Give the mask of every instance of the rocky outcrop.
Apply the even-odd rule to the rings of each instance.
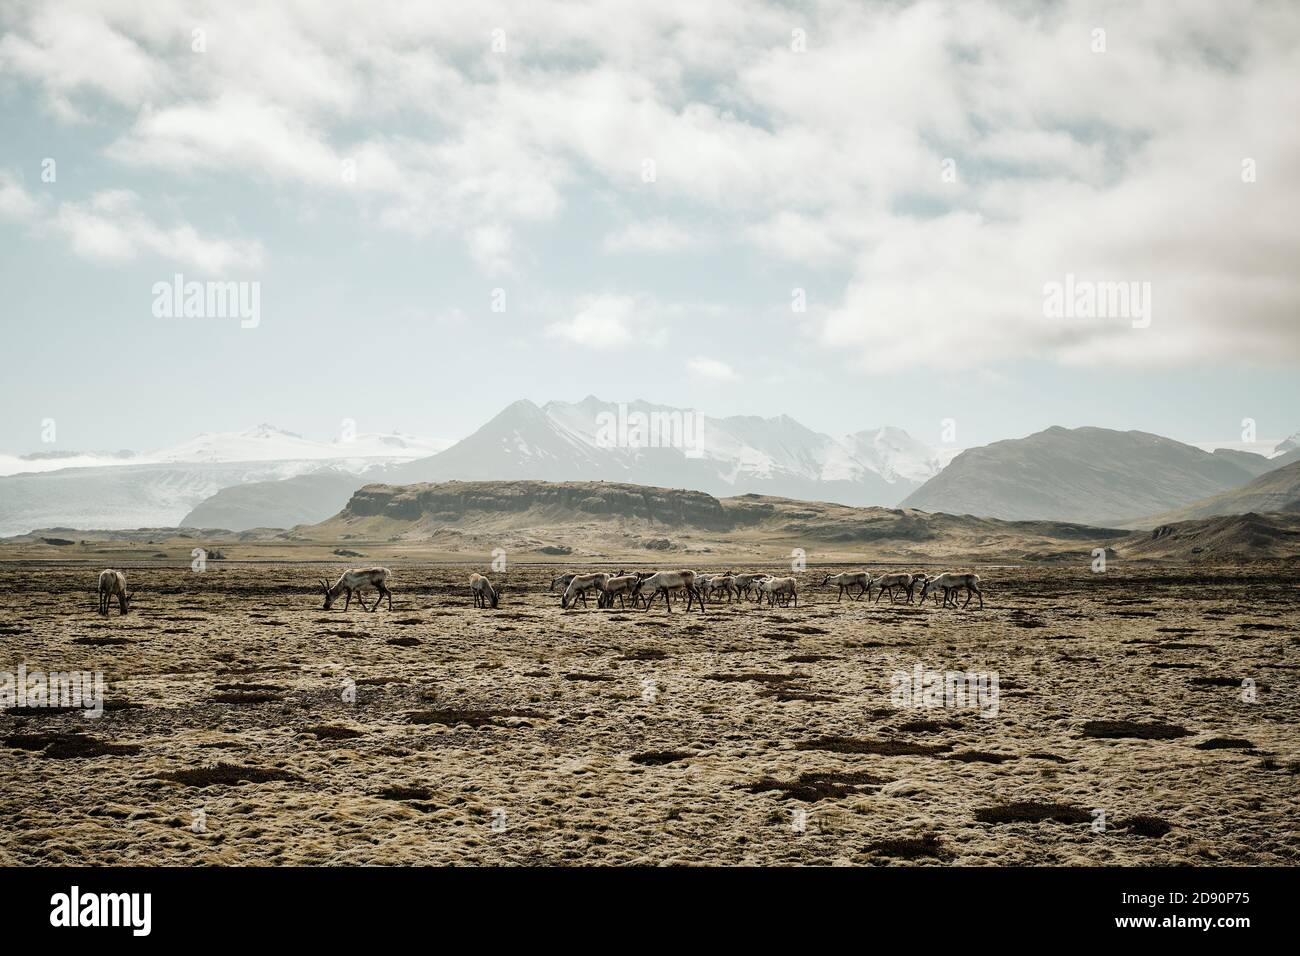
[[[369,484],[354,493],[340,517],[381,517],[410,522],[424,517],[441,521],[453,521],[474,513],[560,512],[652,520],[675,526],[685,525],[722,531],[732,526],[732,521],[717,498],[701,492],[602,482],[549,482],[521,480],[517,481],[451,482],[404,485]]]

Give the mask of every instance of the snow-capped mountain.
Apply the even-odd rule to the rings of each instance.
[[[894,481],[901,479],[921,484],[939,472],[961,449],[954,446],[932,447],[913,438],[901,429],[887,426],[872,430],[856,432],[844,438],[844,445],[856,459],[874,470],[887,480]]]
[[[391,466],[437,453],[452,442],[417,438],[399,433],[363,433],[329,442],[315,441],[267,424],[239,432],[201,434],[186,443],[144,454],[62,453],[0,457],[0,465],[10,470],[0,480],[0,535],[20,534],[42,527],[117,529],[147,526],[177,526],[198,505],[223,490],[245,485],[325,474],[318,484],[346,485],[345,475],[356,476],[356,486],[378,479]]]
[[[1283,441],[1276,444],[1272,452],[1271,457],[1277,457],[1288,453],[1300,448],[1300,431],[1293,434]]]
[[[66,468],[45,474],[21,474],[0,478],[0,536],[46,527],[117,528],[201,523],[242,531],[248,522],[281,527],[328,518],[340,509],[354,489],[366,483],[496,479],[604,480],[697,490],[726,497],[749,492],[854,505],[895,505],[938,471],[946,456],[893,427],[860,432],[840,440],[812,430],[788,416],[714,418],[689,410],[637,401],[620,405],[589,397],[578,403],[515,401],[464,440],[449,445],[399,434],[360,434],[349,441],[319,442],[266,424],[242,432],[203,434],[188,442],[135,457],[126,465]]]
[[[111,452],[95,451],[88,452],[70,451],[57,451],[17,455],[0,453],[0,476],[17,474],[46,472],[69,468],[95,467],[136,464],[142,460],[132,451]]]
[[[271,425],[264,424],[241,432],[203,433],[182,444],[145,455],[147,461],[203,463],[251,461],[337,460],[371,458],[410,459],[434,454],[452,445],[450,441],[422,439],[399,433],[365,433],[328,442],[315,441]]]
[[[711,418],[694,411],[638,401],[618,405],[590,396],[577,403],[516,401],[471,435],[440,454],[393,468],[395,481],[481,480],[523,478],[554,480],[607,480],[700,490],[719,495],[757,493],[833,501],[855,505],[893,505],[938,471],[942,455],[894,428],[863,432],[842,441],[812,430],[788,416]]]

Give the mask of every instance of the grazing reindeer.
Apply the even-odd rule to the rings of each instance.
[[[789,576],[780,578],[772,577],[765,578],[758,586],[759,594],[767,594],[770,607],[774,606],[780,600],[787,604],[792,598],[797,608],[797,582],[795,577]]]
[[[557,577],[552,580],[547,592],[553,592],[558,584],[562,593],[577,574],[574,572],[568,572]]]
[[[830,585],[838,586],[837,604],[841,601],[843,596],[852,587],[856,585],[859,589],[857,597],[850,596],[851,600],[860,600],[864,593],[869,596],[872,581],[870,573],[865,571],[855,571],[826,576],[820,586],[824,587]]]
[[[584,574],[576,574],[570,581],[562,595],[561,602],[562,609],[567,609],[574,604],[580,597],[586,607],[586,592],[592,590],[603,593],[605,583],[611,575],[604,572]]]
[[[391,573],[389,569],[376,567],[365,569],[350,569],[344,572],[331,588],[323,578],[320,582],[325,596],[324,610],[329,610],[339,594],[346,594],[345,607],[346,611],[355,592],[362,609],[371,611],[375,610],[383,599],[387,596],[388,610],[392,611],[392,594],[387,585]],[[367,608],[359,592],[366,587],[375,588],[379,593],[374,606]]]
[[[913,590],[921,587],[922,595],[917,601],[922,604],[925,598],[925,583],[931,579],[929,575],[925,573],[921,573],[913,576]],[[940,590],[936,588],[934,598],[937,604],[940,599]]]
[[[472,573],[469,580],[469,585],[472,591],[475,607],[484,608],[497,608],[499,600],[501,587],[494,588],[490,580],[486,577],[478,573]]]
[[[962,607],[968,606],[973,596],[978,595],[980,610],[984,607],[983,603],[982,592],[979,587],[980,579],[978,575],[973,573],[954,573],[950,572],[941,574],[926,581],[921,596],[922,604],[929,589],[943,590],[943,606],[948,606],[950,597],[953,601],[951,606],[956,607],[955,592],[963,588],[967,590],[967,598]]]
[[[98,612],[106,617],[109,613],[109,605],[112,598],[116,597],[121,615],[127,615],[131,597],[126,591],[126,578],[121,572],[107,568],[98,577]]]
[[[671,592],[684,590],[688,596],[687,612],[688,614],[694,601],[698,601],[701,613],[704,613],[704,600],[696,586],[696,573],[690,569],[668,572],[659,572],[641,579],[636,586],[636,593],[639,594],[648,589],[650,593],[646,602],[645,611],[649,610],[654,599],[660,594],[664,595],[668,613],[671,613]]]
[[[727,604],[733,603],[733,596],[738,597],[738,593],[735,583],[735,575],[731,572],[714,575],[708,578],[700,589],[702,594],[706,597],[710,597],[720,590],[727,594]]]
[[[738,594],[738,595],[748,598],[750,594],[755,592],[760,582],[770,575],[763,573],[746,573],[733,576],[733,582]],[[761,595],[758,595],[758,599],[761,600]]]
[[[612,609],[614,597],[618,598],[621,610],[626,608],[625,597],[632,596],[635,604],[635,591],[641,580],[637,574],[626,575],[620,574],[608,578],[604,583],[599,604]]]
[[[890,594],[892,604],[895,600],[894,588],[899,588],[907,592],[908,598],[908,603],[912,603],[913,577],[908,573],[892,573],[882,575],[876,579],[875,583],[880,590],[875,599],[877,603],[887,589]]]
[[[641,583],[650,577],[653,576],[654,572],[634,572],[637,579],[637,583],[634,587],[631,595],[633,608],[637,607],[646,600],[646,595],[642,594],[640,589]]]

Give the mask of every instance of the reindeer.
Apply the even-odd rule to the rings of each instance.
[[[574,604],[580,597],[586,607],[586,591],[593,590],[603,593],[605,583],[611,575],[605,572],[584,574],[576,574],[570,581],[562,595],[561,602],[562,609],[567,609]]]
[[[820,586],[834,585],[838,587],[837,604],[841,601],[844,594],[848,592],[850,588],[856,585],[859,589],[857,597],[850,596],[851,600],[860,600],[864,593],[869,596],[872,581],[870,573],[865,571],[855,571],[853,572],[845,572],[835,575],[827,575]]]
[[[726,573],[713,575],[708,578],[700,589],[702,594],[706,597],[710,597],[720,590],[727,594],[727,604],[732,603],[734,597],[738,597],[738,592],[735,583],[735,576],[733,572],[724,572]]]
[[[635,574],[625,575],[621,573],[607,578],[603,586],[601,598],[599,604],[612,609],[614,597],[618,598],[621,610],[626,608],[625,597],[629,596],[633,597],[635,607],[635,593],[641,579],[639,575]]]
[[[684,590],[688,596],[687,614],[694,601],[698,601],[701,613],[704,613],[704,600],[696,586],[696,573],[690,569],[668,572],[660,572],[652,574],[638,581],[635,592],[640,595],[644,589],[649,589],[650,595],[646,602],[645,611],[649,610],[654,599],[660,594],[664,595],[668,613],[671,613],[671,592]]]
[[[962,607],[968,606],[973,596],[978,595],[980,609],[984,608],[982,594],[979,586],[980,580],[979,575],[972,573],[960,573],[948,572],[927,580],[921,594],[921,602],[923,603],[927,592],[932,588],[943,591],[943,606],[949,606],[949,598],[953,598],[951,606],[956,607],[955,592],[963,588],[967,590],[967,598]]]
[[[766,573],[745,573],[743,574],[733,575],[733,583],[738,595],[746,598],[757,589],[759,582],[768,577]],[[761,594],[757,597],[761,601]]]
[[[767,577],[757,585],[761,594],[768,594],[769,606],[775,606],[780,599],[787,603],[792,599],[797,608],[797,581],[795,577],[789,576],[780,578],[774,577]]]
[[[106,617],[109,613],[109,605],[112,598],[116,597],[121,615],[127,615],[132,595],[127,594],[125,577],[121,572],[107,568],[98,577],[98,612]]]
[[[912,590],[914,591],[919,587],[922,591],[922,597],[918,599],[918,603],[923,603],[924,599],[925,587],[926,582],[930,580],[930,576],[926,573],[922,572],[913,576]],[[940,592],[937,588],[935,591],[935,600],[937,604],[940,599]]]
[[[505,585],[494,588],[490,580],[486,577],[478,573],[472,573],[469,580],[469,585],[473,595],[474,607],[485,608],[497,608],[501,591]]]
[[[913,583],[913,576],[908,573],[891,573],[882,575],[876,579],[875,583],[880,589],[875,599],[877,603],[887,589],[890,594],[892,604],[895,600],[894,588],[900,588],[908,594],[908,603],[912,603]]]
[[[569,584],[573,578],[577,576],[575,572],[569,572],[556,577],[552,580],[547,592],[553,592],[558,584],[562,592]]]
[[[364,569],[347,569],[332,587],[323,579],[319,580],[325,595],[324,609],[329,610],[339,594],[346,594],[345,611],[349,608],[351,599],[356,591],[357,599],[363,610],[375,611],[383,599],[387,596],[388,610],[392,611],[392,594],[387,585],[391,573],[389,569],[376,567]],[[366,587],[375,588],[379,593],[374,606],[367,608],[359,592]]]

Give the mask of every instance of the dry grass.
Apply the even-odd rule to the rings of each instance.
[[[1077,568],[984,568],[986,612],[842,601],[805,584],[798,608],[711,605],[706,614],[590,610],[562,613],[546,587],[556,568],[513,566],[501,608],[475,612],[464,585],[469,567],[394,565],[395,612],[323,611],[313,589],[319,566],[276,564],[127,568],[136,594],[132,614],[100,619],[88,597],[98,567],[66,564],[39,568],[23,603],[0,606],[0,670],[103,670],[114,706],[97,720],[40,707],[0,715],[0,863],[15,864],[741,864],[1298,864],[1294,821],[1300,817],[1300,702],[1293,690],[1300,654],[1294,571],[1283,568],[1161,569],[1090,574],[1085,553]],[[918,663],[937,670],[998,671],[1002,695],[996,718],[971,710],[895,709],[889,677]],[[18,569],[0,563],[0,592],[16,592]],[[1088,825],[1099,808],[1110,822],[1099,834]],[[1255,701],[1243,700],[1242,679],[1255,680]],[[792,829],[793,811],[807,814],[808,827]],[[201,809],[207,825],[196,833],[188,824]]]

